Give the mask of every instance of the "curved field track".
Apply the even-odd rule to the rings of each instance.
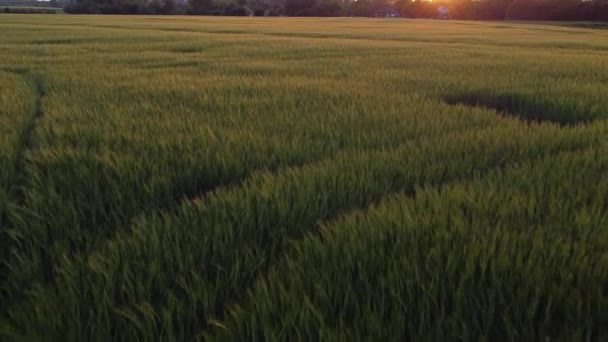
[[[0,337],[2,341],[378,340],[605,341],[608,335],[608,31],[553,25],[410,20],[334,19],[3,15],[0,20]]]

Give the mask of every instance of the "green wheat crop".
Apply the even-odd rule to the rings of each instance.
[[[0,28],[0,341],[365,340],[605,341],[608,334],[608,31],[544,24],[407,20],[87,16],[1,15]]]

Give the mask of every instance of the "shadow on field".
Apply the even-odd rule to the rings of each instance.
[[[494,110],[498,115],[514,117],[526,122],[531,123],[551,122],[563,126],[571,126],[589,123],[602,117],[601,107],[582,103],[566,98],[560,98],[548,100],[545,98],[531,95],[509,94],[494,94],[472,93],[445,97],[444,101],[451,105],[462,105],[472,107],[484,108]]]

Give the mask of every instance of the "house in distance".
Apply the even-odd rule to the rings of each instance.
[[[438,18],[441,19],[450,19],[450,10],[448,7],[444,6],[440,6],[438,9]]]
[[[395,18],[400,17],[399,13],[394,7],[386,5],[386,6],[379,7],[375,9],[370,12],[370,17],[381,18]]]

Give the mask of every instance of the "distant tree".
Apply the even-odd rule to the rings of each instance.
[[[352,5],[352,15],[355,16],[361,17],[365,17],[369,16],[372,9],[372,2],[369,0],[357,0],[359,1],[355,1]]]
[[[160,0],[151,0],[150,3],[145,6],[145,10],[144,11],[145,13],[154,14],[163,14],[163,5]]]
[[[467,0],[459,2],[447,2],[443,5],[451,9],[451,17],[457,19],[492,20],[500,20],[505,19],[507,10],[509,6],[509,0]]]
[[[188,2],[187,14],[223,15],[256,15],[323,16],[369,16],[374,9],[387,5],[395,6],[402,16],[416,18],[438,18],[438,7],[444,6],[450,9],[450,18],[455,19],[497,20],[507,19],[528,20],[569,20],[592,21],[608,21],[608,0],[437,0],[433,1],[411,0],[182,0]],[[51,0],[50,5],[65,5],[66,13],[115,14],[163,14],[186,13],[186,7],[180,7],[176,1],[180,0]]]
[[[165,0],[163,3],[162,8],[162,12],[166,14],[173,14],[177,13],[177,4],[175,0]]]
[[[340,16],[344,14],[343,4],[341,0],[319,0],[314,8],[315,15],[325,17]]]
[[[192,14],[210,14],[213,8],[213,0],[189,0],[190,9]]]
[[[412,17],[417,18],[435,18],[439,15],[437,10],[440,5],[436,3],[434,3],[427,1],[422,1],[418,0],[410,4],[410,8],[409,6],[407,13]]]
[[[246,4],[247,7],[251,9],[254,13],[255,16],[263,16],[269,8],[271,6],[263,0],[248,0]]]
[[[516,0],[511,3],[507,10],[506,17],[510,19],[527,20],[582,20],[581,14],[581,8],[585,6],[580,0],[554,0],[550,1],[544,0]]]
[[[285,0],[285,13],[290,16],[308,16],[313,15],[313,9],[316,4],[316,0]]]
[[[579,0],[556,0],[548,1],[544,0],[542,6],[546,12],[546,20],[580,20],[580,11],[584,4]]]
[[[102,13],[100,9],[101,8],[101,4],[92,0],[77,0],[65,8],[66,13],[83,14],[98,14]]]

